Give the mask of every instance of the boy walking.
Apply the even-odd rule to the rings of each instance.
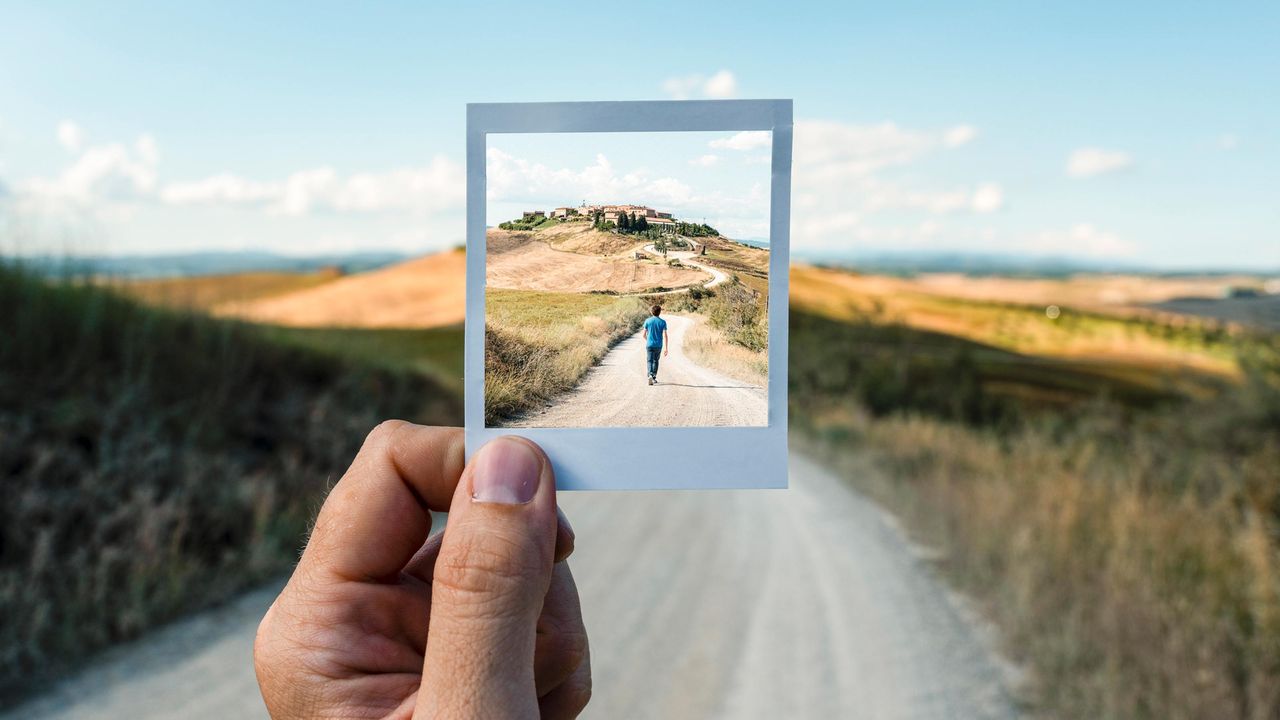
[[[668,343],[667,330],[667,323],[659,317],[661,312],[661,306],[654,304],[651,309],[652,316],[644,321],[643,328],[643,336],[645,340],[647,356],[648,376],[648,385],[655,385],[660,353],[665,356],[670,350],[663,352]]]

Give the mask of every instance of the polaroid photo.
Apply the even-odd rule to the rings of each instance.
[[[465,415],[467,456],[493,437],[517,433],[540,444],[554,462],[559,490],[786,488],[787,478],[788,281],[792,112],[791,100],[470,104],[467,108],[467,286],[465,344]]]

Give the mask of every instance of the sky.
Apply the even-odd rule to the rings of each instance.
[[[496,134],[488,137],[486,223],[491,226],[522,216],[522,211],[588,204],[637,204],[672,213],[675,220],[707,223],[726,236],[737,239],[767,240],[769,235],[771,159],[771,132],[554,133],[550,134]]]
[[[463,240],[465,104],[469,102],[713,98],[792,98],[795,103],[792,245],[796,255],[928,251],[1058,256],[1169,269],[1224,268],[1276,270],[1280,261],[1280,3],[994,3],[792,4],[784,14],[765,3],[652,3],[638,16],[630,6],[494,2],[481,7],[316,2],[288,8],[239,3],[0,3],[0,250],[12,253],[130,254],[253,249],[299,255],[386,249],[425,253]],[[687,158],[643,166],[616,149],[598,157],[522,158],[511,145],[510,156],[565,174],[606,167],[614,184],[642,168],[651,180],[671,179],[695,188],[701,155],[716,155],[721,173],[752,151],[705,145]]]

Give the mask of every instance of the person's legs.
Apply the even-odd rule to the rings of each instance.
[[[648,365],[648,373],[651,378],[656,378],[661,348],[649,347],[647,349]]]

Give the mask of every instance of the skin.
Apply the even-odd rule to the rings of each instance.
[[[566,561],[575,543],[571,528],[556,507],[553,470],[544,453],[530,441],[512,437],[494,439],[465,466],[462,429],[424,427],[391,420],[373,430],[347,472],[329,494],[295,572],[260,624],[254,650],[255,669],[266,705],[273,718],[573,718],[586,706],[591,690],[589,651],[577,591]],[[499,456],[524,458],[536,489],[528,501],[482,501],[476,489],[493,482],[476,476],[514,465],[482,461]],[[450,512],[446,531],[429,537],[432,510]]]

